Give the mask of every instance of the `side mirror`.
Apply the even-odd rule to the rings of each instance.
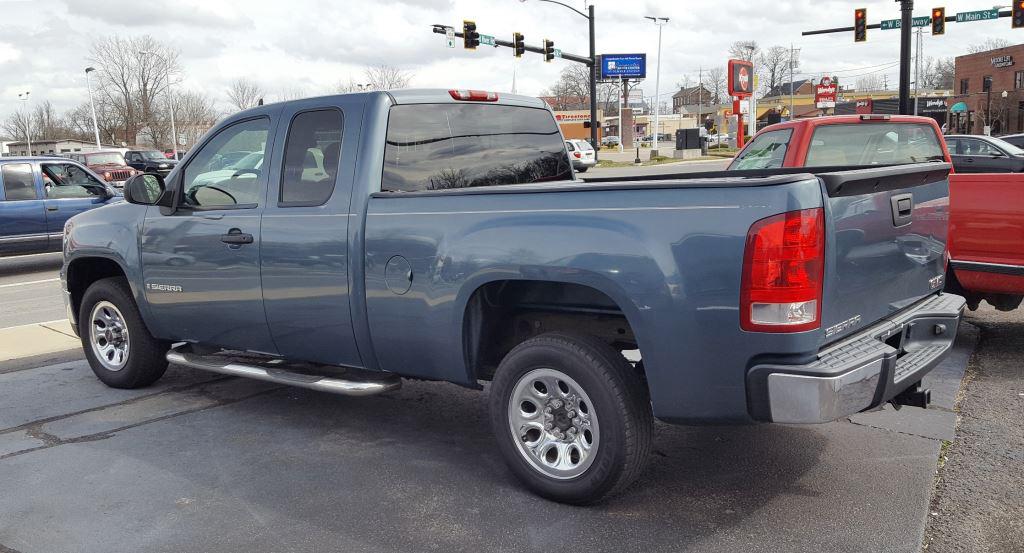
[[[157,205],[170,207],[170,196],[167,192],[164,180],[161,176],[153,174],[138,174],[127,181],[124,186],[124,197],[127,202],[140,205]]]

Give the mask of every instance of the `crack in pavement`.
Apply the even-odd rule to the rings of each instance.
[[[183,410],[158,417],[91,434],[63,439],[43,431],[42,426],[47,423],[68,418],[75,415],[70,415],[53,418],[45,422],[30,423],[19,428],[24,429],[29,437],[43,441],[44,445],[13,452],[0,456],[0,461],[13,457],[62,445],[98,441],[112,437],[116,433],[181,416],[233,404],[284,389],[285,385],[234,398],[218,398],[213,394],[196,392],[216,402],[209,405]],[[86,410],[81,413],[86,413],[117,406],[133,403],[132,400],[95,409]],[[218,381],[234,379],[236,377],[227,377]],[[161,394],[154,394],[146,397],[152,398]],[[1,549],[0,553],[6,553]]]
[[[0,544],[0,553],[20,553],[19,551],[6,547],[2,544]]]

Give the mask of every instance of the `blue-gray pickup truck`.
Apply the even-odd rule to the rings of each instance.
[[[73,217],[65,228],[62,277],[70,317],[96,376],[111,387],[134,388],[152,384],[172,364],[355,396],[392,391],[406,378],[437,380],[475,388],[489,387],[488,402],[497,445],[515,476],[544,497],[575,504],[592,503],[623,489],[641,472],[652,445],[652,418],[683,424],[821,423],[891,403],[925,405],[929,394],[920,381],[952,348],[965,300],[943,292],[950,165],[942,162],[891,166],[808,168],[583,183],[576,180],[555,117],[538,99],[477,91],[410,90],[332,96],[261,106],[229,117],[213,129],[166,178],[140,174],[125,185],[125,202]],[[259,160],[240,169],[222,162],[248,156]],[[888,138],[876,147],[901,148],[908,138]]]

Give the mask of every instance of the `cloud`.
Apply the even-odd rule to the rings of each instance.
[[[150,0],[94,0],[90,1],[70,0],[66,3],[67,14],[91,19],[102,24],[138,28],[164,27],[175,24],[203,28],[224,30],[240,27],[251,23],[239,10],[215,9],[211,2],[195,2],[184,0],[176,0],[172,2],[161,2]],[[241,3],[235,5],[245,5]]]

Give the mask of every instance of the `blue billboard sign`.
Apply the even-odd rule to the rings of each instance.
[[[600,79],[641,79],[646,78],[646,54],[605,54],[601,56],[601,66]]]

